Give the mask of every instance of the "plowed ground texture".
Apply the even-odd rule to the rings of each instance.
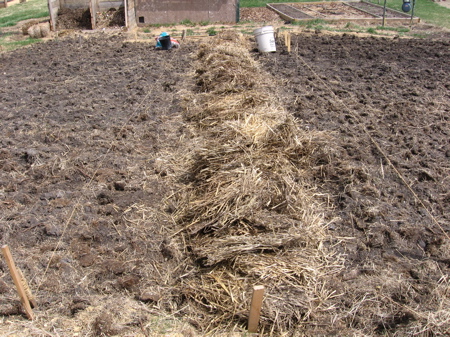
[[[176,333],[188,336],[203,335],[209,327],[195,325],[195,320],[186,321],[179,312],[186,309],[184,299],[171,286],[171,281],[189,272],[189,251],[181,259],[175,257],[170,245],[170,232],[166,230],[172,210],[164,201],[174,190],[165,179],[167,172],[157,157],[160,151],[170,151],[186,136],[178,92],[190,85],[191,57],[198,45],[194,42],[184,43],[180,49],[157,51],[149,44],[126,42],[122,35],[96,37],[89,36],[49,41],[2,55],[0,86],[1,145],[0,156],[0,243],[8,245],[37,299],[36,320],[30,323],[24,316],[5,261],[0,260],[0,334],[23,336],[149,336]],[[448,301],[450,206],[450,42],[436,40],[390,39],[349,35],[302,34],[292,37],[292,49],[290,53],[279,43],[277,52],[263,55],[254,50],[252,54],[278,87],[286,108],[304,129],[326,131],[333,139],[329,156],[314,169],[318,197],[323,199],[327,230],[338,252],[345,256],[345,269],[332,286],[336,300],[323,321],[300,321],[295,333],[310,335],[340,335],[339,331],[350,331],[364,335],[408,335],[421,329],[437,334],[449,329]],[[246,328],[238,320],[230,326]]]

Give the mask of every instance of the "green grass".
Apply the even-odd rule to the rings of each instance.
[[[436,25],[441,27],[450,28],[450,9],[442,6],[436,3],[429,0],[416,0],[414,12],[414,16],[420,18],[426,22],[432,24]],[[398,11],[402,11],[401,8],[404,0],[387,0],[387,7]],[[378,4],[378,0],[373,0],[370,2]],[[384,1],[380,1],[380,4],[383,5]],[[411,11],[406,14],[411,14]],[[411,0],[412,5],[413,0]]]
[[[0,10],[0,27],[8,27],[15,26],[18,22],[29,19],[36,19],[45,17],[49,16],[48,8],[46,0],[28,0],[27,2],[18,4],[12,5]]]
[[[180,23],[181,25],[195,27],[196,25],[196,23],[194,23],[190,20],[188,19],[184,19],[186,20],[182,20]]]
[[[8,41],[6,40],[8,36],[11,36],[11,34],[5,34],[0,37],[0,45],[5,51],[9,51],[35,43],[41,41],[40,39],[36,39],[28,38],[24,40],[14,41]]]
[[[392,31],[402,33],[406,33],[410,31],[410,29],[405,27],[390,27],[384,26],[386,27],[380,26],[378,26],[374,29],[378,30],[387,31]]]
[[[206,31],[209,36],[213,36],[218,34],[217,33],[216,27],[209,27]]]
[[[319,19],[315,19],[311,20],[308,20],[296,21],[292,24],[299,26],[305,26],[305,27],[310,29],[312,28],[323,29],[324,27],[327,23],[325,20]]]
[[[165,28],[172,27],[176,25],[176,23],[167,23],[163,24],[150,24],[147,26],[154,28]]]

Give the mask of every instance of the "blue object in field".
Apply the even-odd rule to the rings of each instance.
[[[170,35],[166,32],[162,32],[157,39],[156,46],[154,46],[158,49],[161,49],[166,50],[171,49],[171,40]]]
[[[409,12],[411,9],[411,5],[410,0],[403,0],[402,10],[405,12]]]

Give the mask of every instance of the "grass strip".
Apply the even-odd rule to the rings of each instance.
[[[416,0],[414,12],[414,16],[420,18],[426,22],[432,24],[436,25],[441,27],[450,28],[450,9],[428,0]],[[402,11],[403,0],[388,0],[387,3],[387,7],[398,11]],[[374,1],[371,1],[372,3],[379,4],[378,0]],[[383,2],[380,2],[380,5],[383,5]],[[411,12],[407,13],[411,15]],[[411,4],[413,1],[411,0]]]
[[[0,11],[0,27],[8,27],[15,26],[19,22],[24,20],[41,18],[49,16],[48,8],[46,0],[28,0],[27,2],[23,3],[12,5]]]

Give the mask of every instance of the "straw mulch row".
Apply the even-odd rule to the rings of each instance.
[[[171,164],[169,170],[180,190],[169,199],[176,228],[173,235],[173,244],[181,254],[187,254],[196,267],[181,278],[177,290],[190,305],[181,311],[203,331],[217,331],[245,324],[249,306],[250,293],[253,285],[260,284],[267,286],[262,315],[262,331],[280,333],[309,322],[321,322],[321,314],[332,308],[330,300],[339,295],[327,284],[342,268],[342,260],[329,248],[322,215],[325,205],[319,203],[311,177],[311,169],[327,156],[327,136],[321,133],[305,131],[283,108],[277,97],[273,81],[252,57],[244,39],[235,33],[219,35],[213,43],[201,46],[196,56],[193,90],[182,93],[185,103],[184,117],[190,131],[190,141],[184,141],[178,152],[167,159]]]

